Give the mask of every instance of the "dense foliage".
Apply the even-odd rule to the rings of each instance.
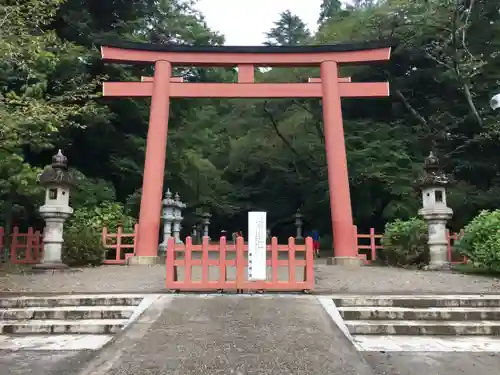
[[[496,0],[357,0],[347,8],[337,0],[324,0],[318,19],[319,30],[313,35],[301,21],[301,15],[285,12],[269,32],[267,44],[322,44],[396,37],[400,42],[390,63],[342,68],[341,74],[357,81],[391,81],[391,98],[345,100],[343,106],[354,217],[361,233],[372,226],[381,231],[385,222],[413,217],[421,202],[412,184],[429,149],[435,149],[457,181],[448,196],[455,213],[452,226],[459,229],[482,209],[500,207],[500,166],[498,162],[499,118],[488,106],[490,96],[500,89],[500,16]],[[62,148],[72,165],[82,176],[78,189],[72,193],[72,206],[89,210],[105,202],[118,201],[129,215],[137,218],[150,101],[141,99],[101,99],[100,94],[102,80],[128,81],[152,75],[152,67],[103,65],[96,45],[99,40],[130,40],[142,42],[217,45],[223,43],[223,37],[209,29],[191,0],[31,0],[11,0],[0,4],[0,204],[3,224],[9,228],[13,224],[24,226],[41,223],[36,210],[42,198],[35,178],[58,148]],[[188,231],[199,209],[212,212],[212,232],[225,229],[230,232],[245,228],[247,210],[266,210],[273,235],[287,236],[293,233],[292,215],[299,206],[306,219],[306,229],[316,228],[325,236],[329,235],[329,202],[320,101],[312,100],[175,100],[171,107],[165,184],[188,204],[183,227]],[[232,68],[180,68],[174,73],[192,81],[233,82],[236,74]],[[258,70],[256,77],[261,82],[296,82],[320,75],[316,68]]]
[[[105,256],[105,249],[103,246],[101,239],[100,232],[92,228],[79,228],[74,226],[69,228],[65,231],[62,252],[62,259],[65,264],[72,267],[85,266],[98,266],[103,263]]]
[[[484,210],[469,223],[465,228],[465,234],[455,246],[462,254],[466,255],[470,262],[475,268],[488,270],[500,273],[500,210],[490,211]]]
[[[428,240],[426,223],[421,219],[413,217],[408,220],[396,220],[386,224],[382,240],[382,243],[384,247],[383,258],[388,264],[393,265],[400,266],[419,265],[428,263],[429,257],[429,249],[427,243]]]

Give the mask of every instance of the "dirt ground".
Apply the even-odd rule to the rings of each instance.
[[[315,277],[316,283],[314,292],[325,294],[332,293],[435,293],[447,294],[456,293],[460,294],[469,293],[498,293],[500,289],[500,279],[491,277],[467,275],[449,272],[436,272],[383,267],[367,266],[356,268],[347,268],[340,266],[329,266],[318,262],[315,267]],[[22,268],[16,268],[14,273],[0,271],[0,292],[23,293],[160,293],[165,291],[165,266],[160,264],[155,266],[104,266],[96,268],[83,268],[72,272],[58,273],[32,274],[27,267],[25,273],[21,272]]]

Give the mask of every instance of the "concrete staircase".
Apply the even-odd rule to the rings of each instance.
[[[393,296],[389,295],[371,296],[356,295],[358,296],[334,296],[333,300],[349,332],[355,338],[361,335],[398,335],[419,336],[424,335],[441,336],[500,336],[500,295],[449,295],[439,296],[423,295]]]
[[[34,297],[0,298],[0,334],[5,335],[66,335],[70,334],[105,335],[111,335],[120,331],[131,319],[143,300],[143,296],[101,296],[97,295],[91,296],[65,295],[67,296]]]

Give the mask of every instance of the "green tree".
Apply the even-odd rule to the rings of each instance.
[[[306,43],[310,36],[310,32],[305,24],[300,17],[291,13],[292,12],[288,10],[281,13],[279,20],[274,23],[274,27],[266,34],[267,39],[265,44],[270,46],[275,45],[294,45]]]

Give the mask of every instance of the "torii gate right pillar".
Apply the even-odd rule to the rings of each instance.
[[[325,144],[327,161],[333,240],[334,258],[328,259],[328,264],[357,265],[361,264],[357,254],[357,239],[354,235],[352,209],[351,204],[346,153],[339,86],[338,64],[334,61],[323,61],[321,65],[321,75]]]

